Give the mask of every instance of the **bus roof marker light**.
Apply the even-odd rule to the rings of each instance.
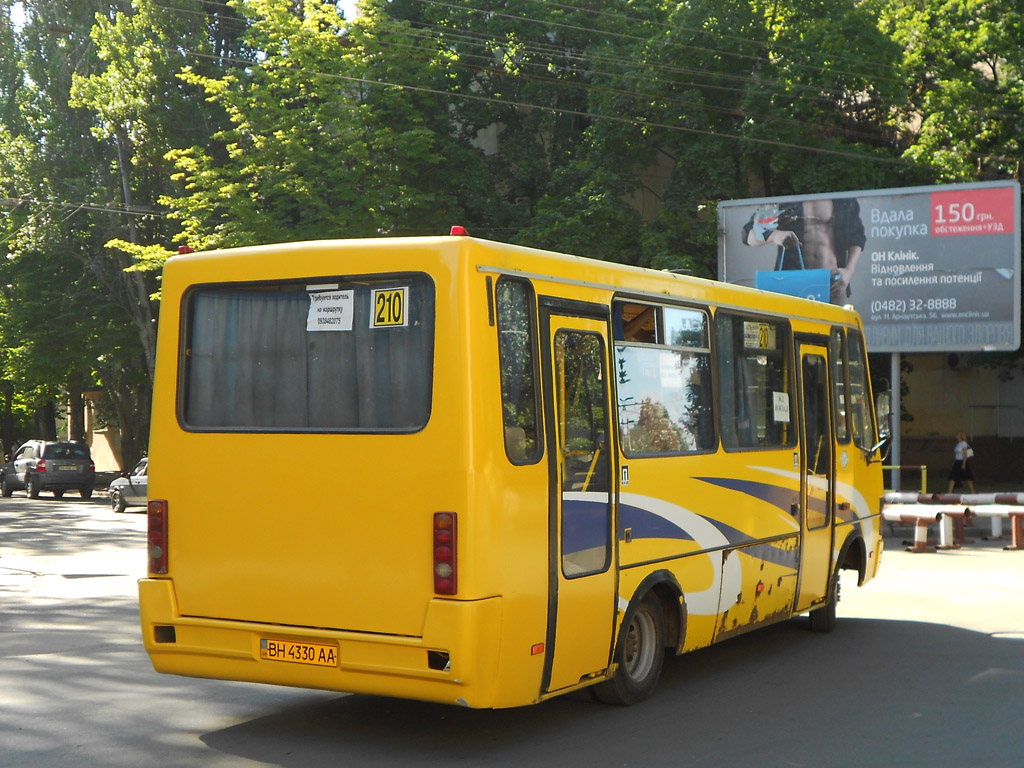
[[[451,227],[450,236],[468,236],[469,233],[465,227],[459,225],[455,225]]]

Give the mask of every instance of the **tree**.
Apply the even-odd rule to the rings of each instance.
[[[894,113],[894,126],[903,134],[904,156],[933,169],[935,180],[949,182],[1019,177],[1022,152],[1020,140],[1024,126],[1024,54],[1020,43],[1024,32],[1024,11],[1017,2],[971,0],[934,0],[921,4],[908,4],[891,0],[870,0],[864,7],[878,16],[880,29],[902,50],[901,70],[908,98]]]
[[[155,3],[150,0],[136,0],[130,9],[105,16],[98,13],[90,33],[101,65],[91,74],[74,73],[69,105],[86,109],[93,117],[92,133],[111,156],[110,168],[119,183],[121,201],[127,213],[116,238],[108,242],[99,257],[108,261],[95,272],[136,328],[151,379],[154,371],[156,333],[155,274],[171,251],[162,248],[177,232],[177,227],[165,219],[158,207],[159,201],[180,193],[171,180],[173,165],[167,158],[168,151],[208,139],[213,127],[223,122],[223,115],[205,103],[197,90],[175,76],[186,66],[212,74],[220,71],[220,62],[232,52],[231,20],[240,21],[228,10],[194,14],[196,3],[185,0]]]
[[[4,59],[18,62],[19,77],[6,76],[4,122],[0,130],[1,195],[13,203],[6,236],[7,257],[0,265],[0,284],[7,286],[3,299],[4,376],[37,408],[52,412],[65,393],[80,391],[91,375],[90,345],[82,343],[92,308],[88,299],[88,222],[95,214],[88,210],[99,197],[96,144],[88,140],[87,116],[68,107],[67,94],[73,69],[91,67],[93,59],[76,34],[88,26],[97,3],[81,3],[70,9],[65,4],[40,0],[24,3],[25,23],[19,32],[3,37]]]
[[[219,77],[209,77],[187,68],[182,76],[228,113],[231,125],[214,135],[214,147],[196,146],[170,153],[187,194],[167,201],[181,220],[189,246],[204,248],[267,242],[386,234],[437,233],[456,220],[472,224],[488,198],[480,153],[459,140],[459,131],[443,106],[444,57],[435,48],[417,43],[406,24],[389,19],[383,5],[367,4],[357,22],[347,23],[328,0],[307,0],[299,5],[286,0],[248,0],[238,4],[250,25],[244,37],[249,61]],[[460,186],[452,179],[478,179]]]
[[[109,396],[108,414],[121,430],[123,456],[131,462],[144,450],[147,439],[155,328],[156,275],[138,269],[133,249],[107,247],[115,238],[143,249],[142,243],[166,241],[174,230],[156,208],[157,196],[172,191],[168,164],[161,159],[174,132],[168,126],[196,126],[197,98],[178,97],[162,85],[174,63],[164,61],[173,41],[184,40],[181,21],[192,17],[173,13],[195,3],[160,4],[138,3],[138,9],[100,0],[71,4],[49,0],[24,2],[25,24],[4,41],[23,75],[11,84],[0,137],[0,183],[7,198],[17,202],[8,221],[8,259],[0,265],[0,278],[9,288],[4,298],[2,332],[8,351],[4,364],[7,376],[37,404],[70,402],[70,431],[81,431],[82,390],[102,387]]]

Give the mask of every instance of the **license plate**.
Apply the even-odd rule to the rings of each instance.
[[[261,638],[260,643],[260,657],[265,660],[279,661],[329,667],[338,667],[338,650],[336,646],[332,645],[309,643]]]
[[[56,468],[60,471],[78,471],[78,465],[63,465]]]

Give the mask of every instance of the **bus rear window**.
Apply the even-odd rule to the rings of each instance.
[[[384,276],[354,281],[335,278],[226,286],[201,286],[188,293],[184,308],[184,357],[181,405],[182,420],[187,428],[202,430],[274,431],[416,431],[427,425],[431,404],[434,331],[434,288],[430,279],[420,276]]]

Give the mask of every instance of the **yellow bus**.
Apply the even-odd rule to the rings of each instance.
[[[526,705],[589,685],[601,701],[629,704],[644,699],[656,685],[667,650],[679,655],[808,612],[810,628],[829,632],[835,623],[840,569],[852,569],[861,585],[875,576],[880,557],[881,465],[861,322],[850,309],[690,277],[481,240],[453,230],[453,236],[325,241],[261,246],[175,256],[165,266],[150,451],[148,576],[138,584],[144,644],[158,672],[409,698],[488,709]]]

